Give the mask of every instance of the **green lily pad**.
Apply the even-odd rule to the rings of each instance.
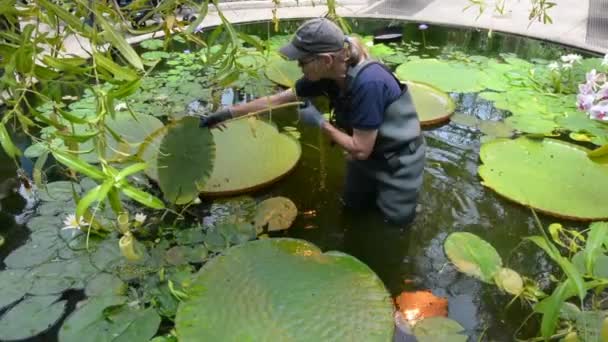
[[[569,112],[566,117],[558,118],[556,121],[560,126],[575,133],[584,134],[589,137],[589,141],[596,145],[601,145],[608,144],[608,125],[598,121],[589,119],[585,113],[579,112]]]
[[[216,157],[211,175],[205,184],[202,193],[206,195],[216,196],[221,195],[231,195],[255,190],[274,182],[283,177],[295,167],[301,155],[301,149],[298,141],[284,134],[279,133],[273,125],[257,119],[249,118],[232,121],[226,124],[227,128],[222,131],[216,129],[212,131],[214,140],[216,144]]]
[[[149,40],[142,41],[139,45],[143,48],[149,50],[157,50],[163,47],[164,47],[164,41],[159,39],[147,39]]]
[[[94,277],[90,280],[88,282],[85,289],[85,293],[87,297],[104,296],[118,296],[125,295],[128,287],[121,279],[116,276],[112,274],[106,273],[100,273]]]
[[[482,82],[484,75],[482,71],[476,67],[461,63],[454,62],[442,61],[435,59],[421,59],[407,62],[397,67],[396,73],[400,80],[420,82],[432,85],[446,92],[457,92],[461,93],[478,92],[484,89]]]
[[[28,242],[24,245],[14,250],[5,258],[4,263],[8,268],[26,268],[42,264],[52,259],[57,256],[57,250],[62,246],[58,237],[56,229],[51,228],[49,229],[44,229],[33,232]]]
[[[296,81],[302,77],[302,72],[296,61],[292,61],[286,60],[276,55],[269,58],[265,71],[266,75],[270,80],[283,86],[289,88],[293,87]]]
[[[419,342],[431,342],[440,341],[461,342],[465,342],[469,339],[466,335],[462,335],[464,328],[457,322],[448,318],[442,317],[431,317],[422,320],[415,325],[413,331],[416,338]]]
[[[63,324],[59,331],[59,342],[81,342],[84,336],[88,341],[134,342],[147,342],[156,334],[160,321],[160,317],[153,308],[143,309],[130,308],[126,303],[127,297],[103,296],[91,298],[69,316]]]
[[[508,126],[518,131],[533,134],[538,134],[542,135],[551,136],[559,126],[557,125],[553,119],[547,118],[541,116],[525,115],[514,115],[507,118],[505,122]]]
[[[9,270],[0,271],[0,287],[2,290],[0,293],[0,309],[1,309],[19,300],[28,292],[31,285],[30,280],[25,276],[28,271],[26,270],[21,270],[7,269]]]
[[[485,134],[493,137],[502,138],[508,138],[514,136],[514,131],[512,127],[508,124],[504,122],[498,121],[482,120],[479,125],[480,131]]]
[[[180,304],[176,317],[176,327],[178,339],[183,342],[207,340],[212,341],[304,340],[317,341],[337,340],[342,341],[391,341],[393,334],[393,305],[389,294],[380,280],[367,266],[351,256],[337,252],[322,253],[317,247],[303,240],[289,239],[266,239],[253,241],[229,249],[203,266],[195,276],[188,292],[189,298]]]
[[[67,301],[57,301],[61,296],[33,296],[25,299],[14,307],[4,314],[0,320],[0,339],[5,340],[19,340],[34,336],[46,331],[58,321],[63,315]]]
[[[597,164],[587,157],[587,149],[571,144],[552,139],[544,139],[540,141],[523,138],[514,140],[498,139],[481,146],[480,157],[483,163],[478,170],[484,185],[494,190],[501,195],[516,202],[554,216],[584,221],[608,219],[608,208],[604,205],[608,199],[608,192],[597,189],[608,189],[608,165]]]
[[[256,229],[260,230],[267,225],[269,231],[275,231],[287,229],[289,228],[295,219],[298,213],[297,208],[293,202],[288,198],[284,197],[274,197],[262,201],[258,206],[254,222]]]
[[[185,117],[169,128],[161,143],[157,157],[158,179],[160,187],[166,199],[177,204],[187,204],[196,198],[210,175],[214,163],[215,153],[214,141],[209,129],[201,129],[197,118],[191,117]]]
[[[523,292],[523,280],[519,274],[515,271],[511,269],[507,268],[501,268],[494,277],[494,280],[498,287],[506,292],[516,296]]]
[[[422,83],[409,81],[407,84],[420,120],[422,125],[433,125],[448,120],[455,110],[456,105],[450,96],[442,91],[432,86]]]
[[[500,256],[492,246],[487,242],[475,235],[467,232],[457,232],[449,235],[444,243],[444,247],[446,254],[450,260],[461,272],[477,278],[487,283],[494,283],[494,277],[499,272],[502,267],[502,261]]]
[[[78,183],[74,183],[67,181],[57,181],[46,184],[46,188],[39,191],[38,195],[41,201],[67,201],[72,199],[73,197],[72,189],[74,189],[78,195],[82,189]]]

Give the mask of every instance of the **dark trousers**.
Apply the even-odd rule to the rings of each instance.
[[[421,144],[412,154],[407,151],[398,156],[398,162],[389,165],[386,160],[351,160],[347,162],[346,177],[343,198],[346,207],[355,210],[363,210],[378,207],[389,221],[396,224],[407,224],[412,222],[415,217],[418,194],[422,185],[425,156],[425,145]]]

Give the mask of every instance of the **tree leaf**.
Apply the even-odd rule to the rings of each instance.
[[[98,22],[104,30],[104,36],[107,41],[112,44],[112,46],[119,50],[123,57],[134,67],[139,70],[143,70],[143,64],[139,56],[131,46],[125,39],[122,34],[119,34],[106,19],[102,16],[96,16],[96,22]]]

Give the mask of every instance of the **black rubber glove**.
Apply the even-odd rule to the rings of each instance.
[[[225,108],[205,116],[200,117],[199,127],[203,128],[207,127],[211,128],[222,122],[233,118],[232,112],[229,108]]]

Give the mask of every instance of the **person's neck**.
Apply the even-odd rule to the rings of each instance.
[[[358,62],[358,63],[353,66],[349,65],[345,65],[343,69],[337,72],[335,77],[331,77],[336,83],[340,89],[340,90],[344,91],[345,90],[347,85],[346,83],[346,79],[347,73],[349,69],[358,65],[364,62],[366,60],[362,59]]]

